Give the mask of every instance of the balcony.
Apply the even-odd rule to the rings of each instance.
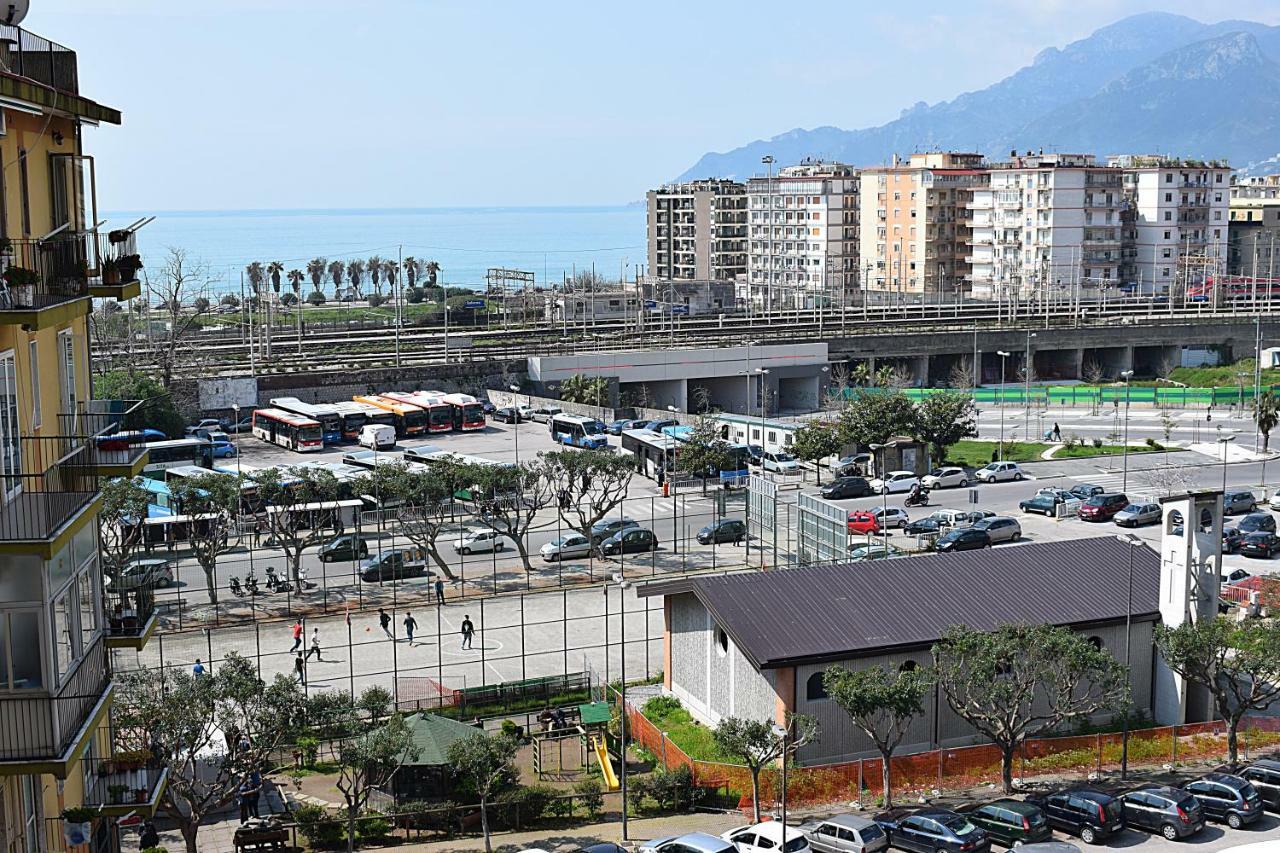
[[[109,711],[111,686],[103,642],[94,642],[85,652],[77,666],[56,691],[41,685],[38,662],[29,678],[18,678],[18,660],[14,661],[14,689],[0,697],[0,762],[28,765],[32,772],[42,772],[65,778],[86,740],[99,727]]]
[[[147,455],[145,445],[135,434],[148,426],[150,405],[147,401],[124,400],[91,400],[78,403],[75,413],[58,414],[60,435],[82,437],[79,443],[87,445],[89,463],[99,477],[136,476],[146,463]]]
[[[108,590],[105,596],[107,623],[106,645],[110,648],[129,648],[141,650],[154,632],[156,625],[156,613],[153,587],[141,586],[136,589]]]
[[[95,267],[88,270],[90,296],[123,301],[141,295],[141,285],[136,272],[141,265],[136,246],[136,231],[129,229],[121,229],[102,234],[93,233],[92,238],[95,245]]]
[[[0,317],[0,324],[26,326],[33,330],[59,325],[73,318],[87,314],[90,310],[88,283],[89,264],[93,256],[90,235],[80,233],[58,235],[46,240],[10,240],[0,243]]]
[[[61,544],[58,540],[70,535],[72,523],[95,506],[98,498],[98,481],[89,447],[63,437],[23,438],[0,453],[0,479],[8,496],[0,504],[0,553],[36,553],[50,560]]]
[[[86,771],[87,788],[84,799],[84,805],[99,809],[105,817],[121,817],[134,812],[153,817],[168,780],[167,771],[147,750],[133,752],[119,751],[107,758],[87,758],[83,760]]]

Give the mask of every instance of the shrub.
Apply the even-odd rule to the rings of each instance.
[[[515,739],[519,739],[520,735],[522,734],[520,726],[510,719],[504,719],[500,725],[500,731],[502,735]]]
[[[376,308],[387,302],[386,297],[376,293],[368,295],[367,300],[368,305],[372,308]]]
[[[305,767],[314,767],[318,759],[318,754],[320,743],[318,739],[312,736],[302,736],[297,738],[296,745],[298,750],[302,755],[302,762]]]
[[[383,839],[390,834],[392,828],[391,821],[382,815],[370,813],[357,819],[356,826],[358,840],[362,843],[366,841],[374,841]]]
[[[161,846],[152,846],[154,847],[143,848],[139,853],[168,853],[168,848]]]
[[[573,789],[578,801],[585,810],[589,818],[595,819],[602,811],[604,800],[601,783],[597,779],[589,778],[575,784]]]
[[[459,805],[454,801],[411,801],[394,805],[392,813],[396,825],[400,827],[440,832],[451,835],[459,826]]]
[[[1094,448],[1101,448],[1103,445],[1103,440],[1095,436],[1092,440],[1092,444]]]
[[[313,306],[319,306],[324,305],[326,301],[326,297],[324,293],[318,290],[314,290],[306,297],[306,301]]]
[[[674,711],[682,709],[682,705],[679,699],[673,696],[658,695],[647,700],[643,707],[643,711],[646,716],[664,716]]]
[[[422,288],[415,286],[407,290],[405,294],[406,301],[411,304],[420,304],[424,299],[424,292]]]
[[[673,770],[659,772],[651,778],[652,787],[650,795],[661,809],[673,811],[682,811],[691,808],[701,800],[702,791],[695,786],[691,769],[685,765],[681,765]]]
[[[1155,440],[1155,439],[1151,437],[1147,437],[1145,440],[1145,445],[1149,448],[1153,450],[1159,450],[1163,449],[1162,445]]]
[[[232,294],[225,294],[218,302],[223,305],[228,305],[237,309],[240,305],[240,301],[238,297]]]
[[[299,300],[297,295],[290,292],[286,292],[280,296],[280,302],[285,306],[290,307],[296,304]]]
[[[293,816],[300,832],[307,840],[310,846],[316,848],[334,847],[345,842],[345,829],[341,822],[337,820],[323,807],[310,804],[303,804],[293,808]]]
[[[573,798],[559,794],[550,799],[547,803],[544,809],[544,816],[547,817],[561,819],[567,818],[572,816],[574,803]]]
[[[491,813],[496,822],[509,828],[519,828],[535,821],[542,817],[552,799],[561,794],[557,789],[542,785],[521,786],[503,792],[496,797]]]

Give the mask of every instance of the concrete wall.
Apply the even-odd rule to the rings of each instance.
[[[671,597],[670,619],[671,647],[671,691],[693,714],[712,727],[725,717],[734,716],[752,719],[774,719],[778,699],[772,675],[756,670],[731,640],[716,628],[708,612],[692,593]]]

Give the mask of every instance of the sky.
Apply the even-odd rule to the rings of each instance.
[[[798,127],[866,127],[883,123],[918,101],[934,103],[995,82],[1030,62],[1044,47],[1064,45],[1128,14],[1158,9],[1216,21],[1216,4],[1186,0],[982,0],[885,4],[853,0],[811,0],[801,5],[740,0],[646,0],[642,2],[383,0],[34,0],[24,27],[78,51],[82,94],[123,111],[123,125],[87,130],[86,147],[97,158],[99,209],[160,211],[265,208],[381,208],[622,204],[641,199],[645,190],[680,173],[708,150],[725,150]],[[1230,17],[1280,24],[1280,0],[1235,0]]]

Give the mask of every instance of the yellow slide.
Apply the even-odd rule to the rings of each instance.
[[[613,767],[603,738],[593,735],[591,739],[591,746],[595,753],[607,791],[617,791],[620,787],[619,781]]]

